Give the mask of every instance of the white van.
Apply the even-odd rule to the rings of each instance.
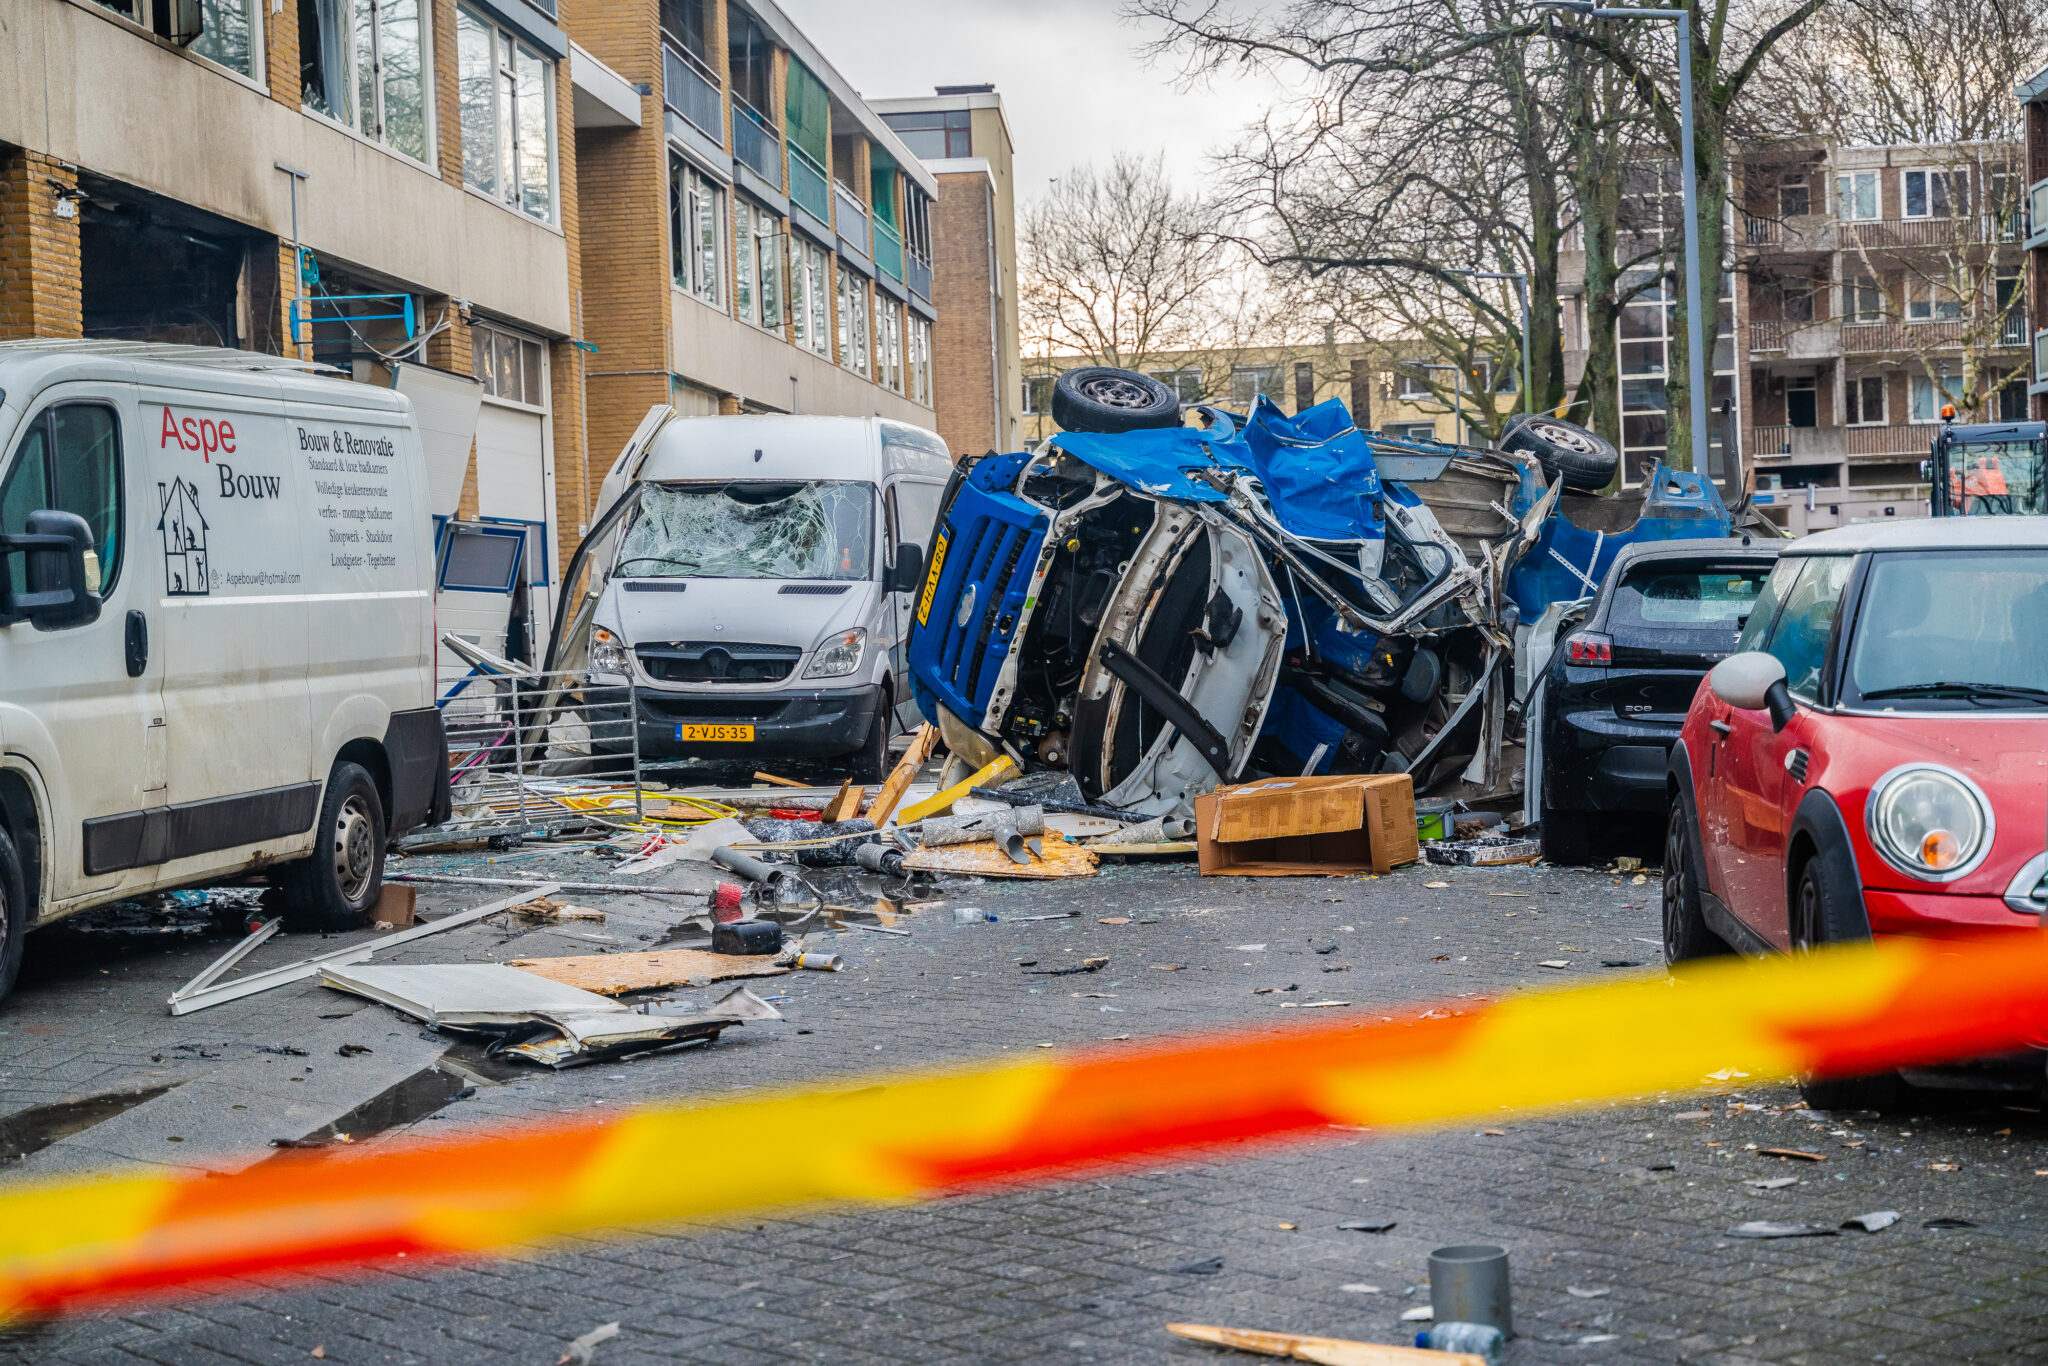
[[[433,686],[432,535],[418,433],[409,401],[393,392],[311,373],[298,361],[228,350],[115,342],[0,342],[0,995],[13,985],[26,929],[101,903],[265,868],[284,889],[287,919],[310,929],[358,924],[379,892],[388,837],[447,811],[447,757]]]
[[[670,758],[731,759],[752,763],[781,758],[833,760],[864,782],[881,780],[891,735],[917,722],[905,661],[912,595],[923,583],[923,557],[953,466],[946,444],[932,431],[880,418],[762,415],[679,418],[663,406],[651,412],[605,483],[603,515],[564,578],[576,584],[588,563],[594,602],[586,598],[583,620],[553,633],[587,663],[595,689],[632,687],[642,761]],[[604,732],[629,736],[622,706]]]

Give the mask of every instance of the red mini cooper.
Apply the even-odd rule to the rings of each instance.
[[[1817,534],[1788,546],[1757,598],[1733,653],[1702,681],[1669,762],[1671,804],[1664,862],[1663,927],[1667,962],[1736,950],[1759,955],[1890,934],[1941,936],[1995,928],[2038,929],[2048,902],[2048,517],[1999,517],[1862,525]],[[1900,1101],[1899,1076],[1809,1084],[1808,1100],[1818,1106],[1881,1108]],[[2042,1086],[2042,1061],[2034,1055],[1940,1075],[1906,1074],[1921,1084]]]

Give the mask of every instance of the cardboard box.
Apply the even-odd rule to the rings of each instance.
[[[1197,798],[1194,805],[1201,875],[1300,876],[1382,873],[1419,859],[1412,781],[1407,774],[1277,778],[1223,787]]]
[[[411,927],[416,922],[416,908],[417,888],[409,884],[384,882],[379,899],[372,908],[370,915],[372,923],[393,928]]]

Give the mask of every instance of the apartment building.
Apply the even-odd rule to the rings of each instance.
[[[1517,401],[1514,366],[1486,367],[1476,379],[1457,385],[1419,342],[1326,342],[1166,353],[1145,359],[1141,368],[1175,389],[1184,405],[1204,403],[1243,413],[1263,394],[1287,413],[1297,413],[1331,398],[1343,399],[1360,428],[1375,428],[1394,437],[1451,441],[1473,437],[1472,421],[1486,403],[1505,413]],[[1059,432],[1051,415],[1053,383],[1063,371],[1100,362],[1078,355],[1027,359],[1021,395],[1022,423],[1027,447]]]
[[[2020,148],[2010,142],[1883,147],[1790,147],[1748,157],[1740,167],[1734,224],[1738,319],[1744,344],[1745,449],[1762,497],[1803,503],[1802,527],[1814,529],[1868,517],[1925,515],[1926,490],[1920,469],[1948,404],[1965,420],[2016,420],[2026,416],[2031,336],[2024,287],[2024,183]]]
[[[2025,158],[2027,251],[2030,317],[2033,321],[2028,391],[2034,420],[2048,420],[2048,68],[2044,68],[2015,90],[2025,107],[2024,150]]]
[[[938,428],[956,454],[1016,450],[1023,436],[1023,369],[1020,354],[1013,142],[1000,96],[992,85],[938,86],[933,96],[871,101],[872,106],[938,182],[934,229],[934,299],[940,315],[935,330],[934,387]]]
[[[329,361],[362,381],[407,388],[425,408],[453,412],[461,436],[435,443],[430,480],[437,517],[490,521],[523,535],[526,570],[544,620],[548,584],[582,517],[586,459],[579,318],[578,183],[567,126],[591,104],[549,0],[52,0],[0,0],[0,336],[121,339],[225,346]]]
[[[562,20],[593,59],[621,75],[637,94],[638,121],[577,128],[578,175],[592,190],[581,221],[583,335],[596,347],[589,359],[590,445],[615,455],[651,405],[668,401],[687,415],[756,412],[868,415],[933,426],[933,177],[771,0],[562,0]]]

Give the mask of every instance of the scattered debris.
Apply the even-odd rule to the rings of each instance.
[[[720,954],[688,949],[671,949],[646,952],[513,960],[508,966],[563,985],[608,996],[659,988],[701,985],[732,978],[783,974],[791,970],[773,959]]]
[[[555,921],[576,920],[604,923],[606,916],[604,912],[548,898],[538,898],[510,908],[510,913],[528,919]]]
[[[1404,1322],[1424,1322],[1432,1320],[1434,1316],[1433,1306],[1421,1305],[1404,1311],[1399,1318]]]
[[[1109,956],[1088,957],[1079,964],[1066,967],[1047,969],[1028,969],[1025,975],[1072,975],[1098,972],[1110,962]]]
[[[265,943],[279,931],[282,925],[282,918],[274,918],[254,930],[187,983],[173,992],[169,1000],[173,1014],[183,1013],[175,1009],[179,1003],[204,990],[256,948]]]
[[[774,921],[749,918],[742,918],[715,924],[712,932],[711,950],[714,954],[730,956],[755,956],[778,954],[783,946],[783,933],[781,925]]]
[[[1925,1229],[1940,1231],[1947,1230],[1972,1229],[1982,1227],[1975,1222],[1965,1218],[1954,1216],[1941,1216],[1923,1221],[1921,1226]]]
[[[568,1346],[567,1352],[557,1360],[556,1366],[591,1366],[594,1350],[597,1345],[618,1335],[620,1328],[619,1322],[615,1321],[603,1325],[573,1340]]]
[[[1195,800],[1195,821],[1202,876],[1336,876],[1386,872],[1417,859],[1412,781],[1406,773],[1286,778],[1219,787]]]
[[[1766,1179],[1749,1180],[1744,1183],[1754,1189],[1765,1190],[1781,1189],[1799,1183],[1799,1178],[1793,1177],[1779,1177]]]
[[[1432,864],[1459,866],[1500,866],[1535,863],[1541,856],[1541,845],[1538,841],[1493,834],[1469,840],[1433,841],[1422,846],[1423,856]]]
[[[1487,1358],[1477,1354],[1378,1344],[1353,1340],[1184,1323],[1168,1323],[1165,1331],[1182,1338],[1274,1357],[1286,1357],[1333,1366],[1486,1366]],[[1413,1309],[1402,1317],[1407,1321],[1419,1321]]]
[[[386,882],[381,889],[379,899],[371,909],[370,918],[372,924],[382,928],[403,929],[416,923],[417,888],[394,882]]]
[[[1837,1236],[1837,1228],[1808,1223],[1761,1221],[1751,1221],[1736,1226],[1728,1230],[1725,1236],[1740,1239],[1770,1239],[1825,1236]]]
[[[903,865],[906,870],[946,874],[961,874],[1028,879],[1083,877],[1096,875],[1099,866],[1095,853],[1060,837],[1047,836],[1043,842],[1043,855],[1019,866],[995,841],[987,840],[936,849],[920,849],[906,856]]]
[[[374,1050],[366,1045],[355,1043],[342,1043],[337,1050],[338,1055],[344,1057],[353,1057],[373,1054]]]
[[[1224,1261],[1221,1256],[1193,1260],[1171,1268],[1173,1273],[1208,1276],[1218,1274],[1223,1269]]]
[[[1567,960],[1544,960],[1537,963],[1539,967],[1555,970],[1562,970],[1568,968],[1571,963]]]
[[[1364,1232],[1375,1234],[1385,1234],[1397,1227],[1397,1220],[1362,1220],[1342,1223],[1338,1226],[1340,1230]]]
[[[1859,1215],[1844,1221],[1841,1226],[1844,1229],[1857,1229],[1869,1233],[1876,1233],[1898,1222],[1901,1216],[1898,1212],[1886,1210]]]
[[[1774,1157],[1785,1160],[1797,1160],[1813,1162],[1823,1162],[1828,1159],[1825,1155],[1808,1151],[1782,1148],[1764,1148],[1756,1150],[1759,1157]]]
[[[1605,1297],[1612,1293],[1611,1287],[1588,1287],[1566,1286],[1567,1293],[1575,1298],[1586,1299],[1595,1299]]]
[[[926,722],[913,736],[909,747],[885,780],[877,796],[865,814],[867,819],[878,829],[886,826],[896,811],[905,792],[938,743],[940,733],[937,726]]]

